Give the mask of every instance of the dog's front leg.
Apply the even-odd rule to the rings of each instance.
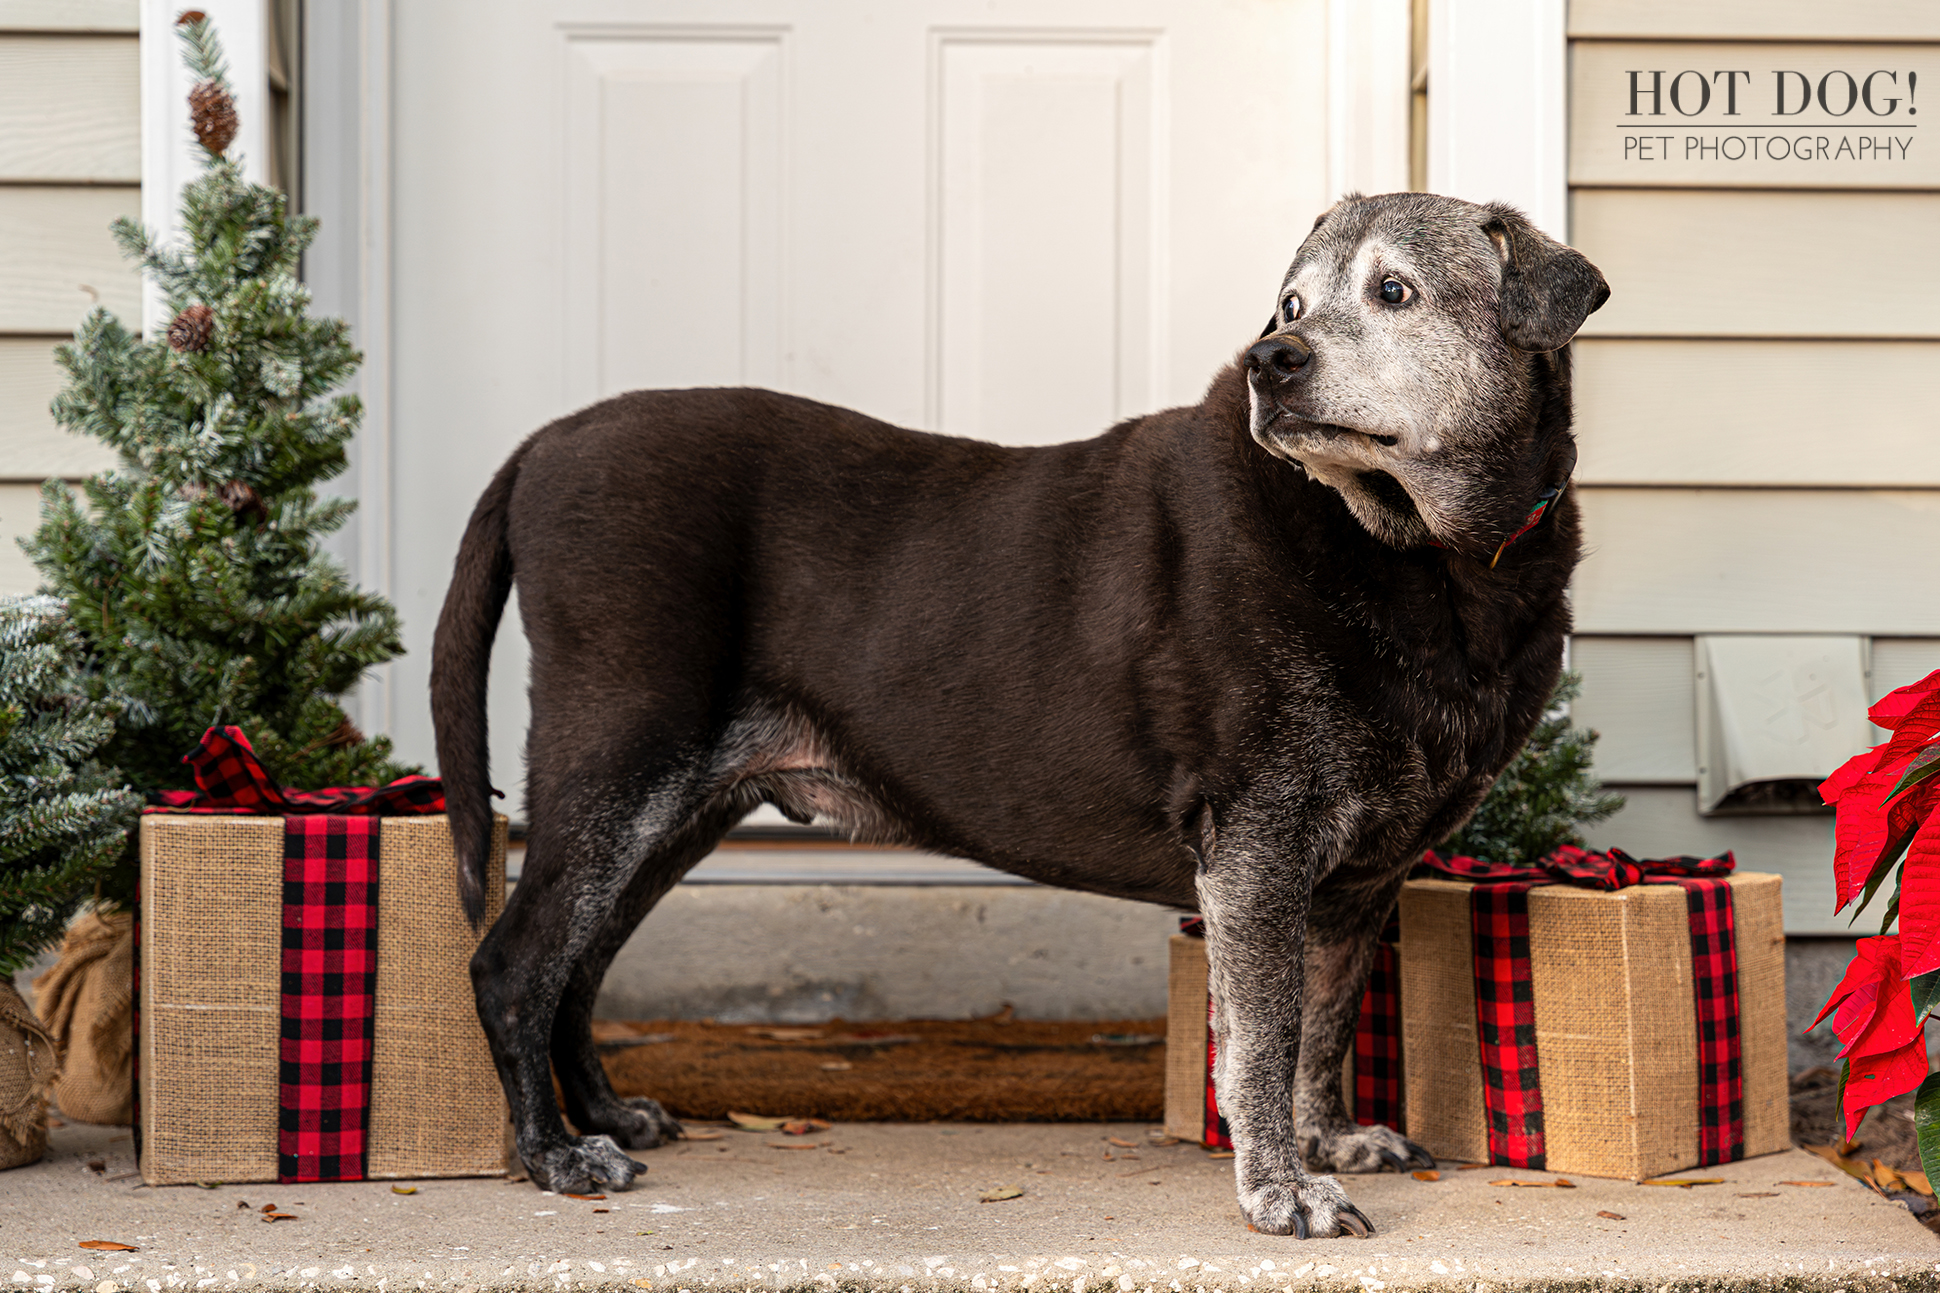
[[[1259,1231],[1305,1238],[1372,1234],[1373,1228],[1333,1177],[1310,1175],[1298,1154],[1293,1096],[1301,1038],[1305,938],[1312,879],[1310,866],[1269,837],[1228,830],[1205,858],[1196,883],[1206,926],[1216,1045],[1215,1090],[1232,1135],[1239,1202],[1248,1223]]]
[[[1392,911],[1405,871],[1382,878],[1347,880],[1338,871],[1321,884],[1310,901],[1303,990],[1301,1048],[1295,1098],[1297,1132],[1304,1164],[1311,1169],[1358,1173],[1435,1167],[1432,1155],[1387,1126],[1357,1126],[1351,1112],[1351,1097],[1342,1090],[1342,1061],[1353,1042],[1369,972],[1381,930]]]

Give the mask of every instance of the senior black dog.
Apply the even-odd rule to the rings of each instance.
[[[1203,911],[1216,1007],[1217,1095],[1232,1129],[1240,1208],[1258,1230],[1307,1237],[1372,1231],[1328,1171],[1367,1171],[1431,1161],[1393,1130],[1353,1124],[1339,1082],[1375,940],[1412,860],[1460,826],[1532,729],[1558,676],[1578,540],[1567,342],[1609,292],[1596,268],[1509,208],[1420,194],[1347,198],[1319,218],[1281,284],[1265,334],[1213,380],[1201,404],[1130,420],[1091,440],[1029,450],[906,431],[801,398],[735,388],[627,393],[561,419],[525,440],[483,493],[465,535],[434,643],[433,707],[467,914],[479,919],[489,822],[486,689],[490,644],[514,584],[531,650],[527,857],[520,883],[472,962],[477,1004],[515,1120],[517,1150],[534,1183],[562,1192],[626,1186],[643,1166],[626,1155],[679,1134],[657,1102],[615,1097],[589,1040],[591,1006],[611,958],[652,906],[756,804],[1061,886]],[[554,1099],[553,1073],[579,1130],[569,1135]]]

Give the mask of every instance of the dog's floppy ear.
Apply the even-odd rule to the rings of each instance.
[[[1501,334],[1517,350],[1546,353],[1559,349],[1571,340],[1587,316],[1609,299],[1609,287],[1600,272],[1581,253],[1548,237],[1515,208],[1491,203],[1481,229],[1496,251],[1501,268],[1498,311]]]

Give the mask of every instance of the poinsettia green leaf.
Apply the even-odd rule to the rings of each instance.
[[[1940,1003],[1940,969],[1917,976],[1910,980],[1911,998],[1916,1017],[1923,1020],[1933,1006]]]
[[[1917,753],[1906,767],[1900,779],[1888,794],[1888,803],[1916,785],[1940,774],[1940,741],[1936,741]]]
[[[1867,907],[1887,876],[1893,872],[1907,841],[1902,839],[1881,852],[1880,858],[1875,864],[1860,895],[1860,899],[1848,921],[1854,924]],[[1907,840],[1912,838],[1909,832]]]
[[[1915,1096],[1914,1119],[1917,1139],[1923,1170],[1932,1182],[1940,1171],[1940,1072],[1929,1075],[1920,1085]]]
[[[1846,1058],[1842,1057],[1838,1060],[1834,1107],[1836,1128],[1835,1143],[1843,1143],[1846,1139],[1845,1101],[1846,1089],[1850,1074],[1850,1063]]]

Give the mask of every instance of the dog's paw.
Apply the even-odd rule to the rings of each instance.
[[[1302,1156],[1307,1170],[1358,1173],[1387,1171],[1404,1172],[1435,1167],[1435,1160],[1428,1151],[1385,1125],[1347,1127],[1335,1133],[1311,1134],[1304,1139]]]
[[[623,1148],[637,1150],[651,1149],[679,1138],[683,1134],[681,1124],[664,1110],[660,1102],[644,1097],[622,1099],[615,1111],[612,1126],[602,1128]]]
[[[1328,1176],[1307,1176],[1295,1179],[1271,1181],[1250,1189],[1242,1187],[1239,1192],[1239,1203],[1251,1229],[1270,1234],[1291,1235],[1301,1239],[1349,1235],[1364,1238],[1375,1233],[1372,1223],[1354,1206],[1338,1182]]]
[[[647,1167],[626,1155],[610,1136],[593,1135],[546,1150],[525,1164],[534,1184],[557,1193],[590,1193],[600,1189],[627,1189],[636,1176],[646,1171]]]

